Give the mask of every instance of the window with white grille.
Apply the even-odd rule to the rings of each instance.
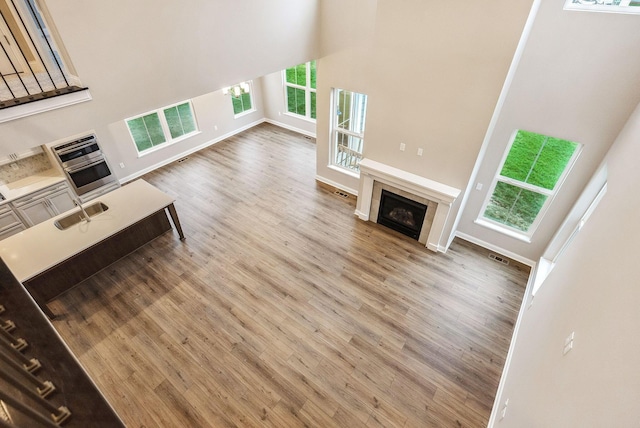
[[[367,103],[367,95],[341,89],[334,89],[332,98],[334,105],[332,125],[333,152],[332,157],[332,164],[339,167],[355,172],[359,172],[359,163],[362,158],[364,139],[365,124]]]

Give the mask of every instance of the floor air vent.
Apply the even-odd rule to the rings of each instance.
[[[489,254],[489,258],[497,262],[499,262],[505,265],[509,265],[509,260],[501,256],[493,254]]]
[[[189,159],[187,158],[189,157],[186,157],[182,158],[176,161],[179,163],[181,163]]]
[[[343,198],[348,198],[349,196],[349,194],[344,192],[340,190],[336,190],[334,193],[339,196]]]

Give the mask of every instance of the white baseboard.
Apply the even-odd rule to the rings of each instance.
[[[530,306],[532,297],[531,296],[536,275],[537,263],[531,260],[483,241],[461,232],[456,231],[455,236],[490,250],[501,254],[514,260],[518,261],[531,267],[531,271],[527,285],[523,296],[523,300],[520,308],[511,339],[509,348],[499,383],[489,422],[488,427],[494,427],[499,418],[498,413],[503,405],[504,398],[503,395],[507,375],[513,355],[520,326],[525,312]]]
[[[156,169],[171,163],[219,142],[253,127],[265,122],[266,120],[263,118],[249,124],[234,130],[207,142],[171,157],[144,169],[136,172],[119,180],[120,183],[123,184],[138,178]]]
[[[350,188],[326,178],[316,175],[315,178],[316,180],[334,187],[357,197],[358,195],[358,191]]]
[[[510,343],[509,349],[506,357],[492,409],[487,427],[492,428],[499,422],[499,413],[505,400],[504,393],[507,377],[512,360],[520,327],[524,317],[525,312],[531,305],[533,300],[532,291],[534,286],[536,266],[534,263],[524,294],[523,299],[514,328]]]
[[[490,250],[498,253],[512,259],[524,264],[532,267],[536,265],[536,262],[527,258],[521,256],[517,254],[494,245],[481,240],[464,233],[456,231],[455,236]]]
[[[314,138],[316,138],[316,133],[311,132],[280,122],[270,119],[265,118],[263,122],[269,123],[282,128],[308,136]]]

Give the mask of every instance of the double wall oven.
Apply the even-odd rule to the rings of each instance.
[[[52,151],[62,168],[76,193],[83,202],[119,187],[119,183],[112,171],[98,143],[96,136],[92,134],[64,143],[51,146]]]

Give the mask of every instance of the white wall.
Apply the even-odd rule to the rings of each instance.
[[[640,98],[640,56],[637,48],[640,44],[639,17],[632,15],[563,11],[564,0],[542,0],[530,34],[511,85],[507,90],[504,104],[498,114],[495,128],[487,134],[486,155],[480,161],[478,175],[471,184],[483,183],[482,191],[470,190],[468,202],[463,210],[458,227],[460,231],[484,242],[531,260],[537,260],[607,151]],[[474,224],[510,137],[517,128],[579,142],[584,145],[584,150],[529,244]]]
[[[633,115],[609,152],[607,159],[609,175],[607,193],[587,223],[568,248],[537,294],[531,307],[525,310],[502,394],[498,399],[498,409],[509,398],[506,417],[496,422],[494,427],[637,427],[640,420],[640,371],[637,364],[640,353],[640,289],[638,285],[637,244],[640,239],[640,170],[637,165],[640,154],[640,104]],[[575,330],[574,349],[562,356],[565,338]]]
[[[91,129],[95,130],[111,163],[117,166],[121,161],[127,168],[115,171],[120,178],[130,176],[158,162],[175,156],[218,138],[229,130],[241,128],[255,117],[234,120],[229,100],[213,93],[223,87],[274,72],[292,64],[300,63],[316,57],[319,51],[318,30],[318,1],[276,0],[266,2],[259,0],[192,0],[187,3],[161,0],[90,2],[78,0],[46,0],[52,17],[79,76],[92,94],[92,101],[29,117],[0,124],[0,152],[14,152],[16,143],[27,148],[44,144]],[[138,158],[123,121],[128,117],[193,97],[202,133],[198,136],[144,158]],[[262,109],[256,117],[265,117]]]
[[[318,112],[330,111],[330,91],[336,87],[368,94],[368,109],[365,133],[364,156],[460,189],[466,186],[518,41],[532,0],[498,0],[490,2],[427,2],[420,0],[385,0],[373,1],[359,0],[356,11],[335,0],[322,3],[321,36],[323,56],[319,63],[321,72],[318,84]],[[357,179],[329,168],[329,116],[318,113],[318,139],[317,172],[319,176],[352,189],[358,189]],[[401,142],[406,144],[406,152],[398,150]],[[422,157],[417,156],[417,148],[425,149]],[[453,207],[452,216],[457,214],[457,205]]]

